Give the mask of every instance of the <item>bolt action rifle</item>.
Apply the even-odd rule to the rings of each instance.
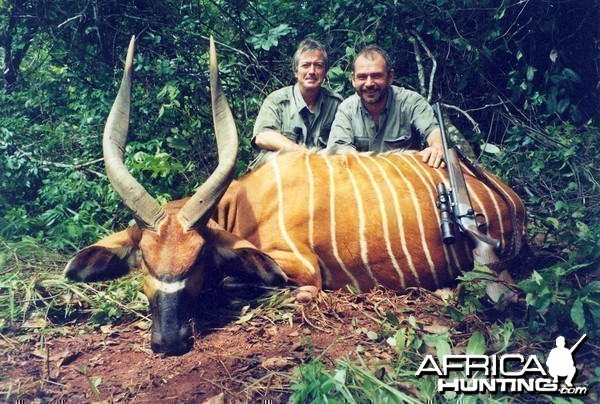
[[[459,160],[465,159],[456,148],[449,149],[440,103],[436,102],[433,107],[437,119],[439,124],[444,152],[444,158],[449,179],[450,187],[447,191],[444,183],[438,184],[436,188],[438,197],[437,205],[440,210],[442,239],[445,244],[451,244],[455,242],[454,223],[458,226],[459,230],[467,235],[475,244],[474,254],[477,261],[482,264],[497,262],[498,258],[495,252],[500,246],[500,242],[484,233],[482,229],[486,224],[486,219],[484,214],[480,212],[475,212],[469,196],[468,191]]]

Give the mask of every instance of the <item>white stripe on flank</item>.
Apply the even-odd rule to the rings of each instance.
[[[314,252],[314,179],[312,169],[310,165],[309,158],[310,153],[305,153],[305,163],[308,175],[309,193],[308,197],[309,197],[308,207],[309,211],[309,220],[308,225],[309,229],[309,233],[308,237],[310,249]]]
[[[401,247],[409,267],[410,271],[415,279],[416,284],[419,285],[421,282],[406,243],[406,236],[404,233],[404,229],[402,215],[400,208],[400,202],[398,199],[398,195],[394,186],[391,181],[387,170],[384,170],[380,163],[381,160],[389,162],[386,158],[378,159],[368,156],[368,157],[379,170],[384,180],[392,195],[392,198],[394,202],[394,209],[396,213],[396,218],[398,222],[398,234],[400,237],[400,245]],[[402,274],[400,278],[402,283],[402,287],[405,288],[404,274],[401,269],[395,254],[392,251],[392,263],[399,274]],[[388,249],[392,250],[391,240],[389,240],[390,245]],[[388,239],[389,237],[389,229],[388,231]]]
[[[488,187],[484,185],[484,187],[493,203],[495,212],[497,216],[498,220],[499,227],[500,233],[500,237],[501,249],[504,244],[504,240],[505,236],[503,220],[502,216],[502,212],[497,199],[499,196]],[[490,217],[488,213],[484,210],[484,205],[479,200],[479,206],[481,206],[482,212],[485,215],[486,219]]]
[[[395,164],[386,158],[386,159],[392,166],[405,183],[409,191],[417,216],[418,225],[421,238],[421,241],[425,256],[429,265],[430,272],[437,288],[441,286],[440,285],[437,275],[435,266],[425,236],[422,211],[417,197],[415,189],[412,184]],[[418,169],[413,169],[413,170],[425,186],[426,182],[422,176]],[[402,158],[410,165],[413,165],[406,159],[410,156],[411,157],[415,155],[411,154],[410,155],[404,154],[399,154],[398,156]],[[435,204],[435,200],[431,203]]]
[[[369,157],[379,169],[392,195],[398,224],[398,231],[400,238],[402,251],[407,260],[407,263],[417,285],[421,282],[413,262],[412,256],[409,251],[406,240],[405,229],[404,229],[402,213],[397,193],[387,173],[375,159],[371,157]],[[390,161],[386,158],[382,157],[383,160],[390,164]],[[395,265],[398,265],[396,260],[394,260]]]
[[[467,182],[467,191],[474,209],[475,213],[482,213],[487,221],[490,216],[485,206],[479,196]],[[483,187],[488,193],[493,202],[496,207],[497,214],[500,216],[500,212],[498,208],[497,204],[493,196],[488,187]],[[475,205],[479,207],[479,212],[475,209]],[[502,224],[500,220],[500,225],[502,229]]]
[[[449,246],[443,243],[440,243],[443,247],[444,256],[447,264],[447,272],[453,277],[457,275],[460,270],[460,262],[457,253],[457,244],[455,243]],[[424,172],[429,181],[430,189],[429,195],[433,205],[435,206],[437,199],[436,183],[430,174],[423,162],[419,160],[413,155],[413,165],[417,167],[415,170]],[[445,180],[441,173],[440,169],[434,169],[433,171],[439,179],[438,183],[443,182],[449,191],[450,186]],[[438,223],[438,226],[441,225],[441,220],[439,212],[436,215],[436,219]],[[452,266],[453,261],[457,270],[456,272],[453,271]],[[449,250],[452,257],[452,261],[448,252]],[[471,255],[470,251],[466,254],[469,256]]]
[[[486,219],[489,218],[489,214],[486,208],[478,194],[475,191],[468,183],[466,183],[467,187],[467,191],[475,212],[478,213],[482,213]],[[493,199],[493,195],[491,195],[488,188],[484,187],[487,192],[494,203],[496,204]],[[479,207],[479,212],[477,212],[475,206]]]
[[[363,201],[355,178],[347,163],[347,155],[342,156],[346,163],[346,169],[352,184],[354,193],[357,203],[359,226],[359,241],[361,252],[361,256],[362,262],[370,277],[377,286],[380,282],[376,279],[371,270],[368,258],[368,246],[366,236],[366,221]]]
[[[316,254],[315,254],[317,258],[319,265],[321,277],[322,284],[324,287],[331,288],[332,282],[332,276],[331,272],[323,260]]]
[[[150,275],[147,275],[152,279],[155,290],[161,292],[170,294],[178,292],[184,289],[186,285],[186,280],[184,279],[179,281],[173,282],[165,282],[158,279]]]
[[[277,159],[272,160],[272,165],[274,169],[278,193],[278,215],[279,227],[282,235],[285,241],[299,261],[305,265],[310,272],[311,276],[315,274],[316,270],[312,263],[308,260],[301,254],[291,238],[290,237],[285,227],[285,221],[283,207],[284,204],[283,199],[283,193],[280,173],[279,168],[277,163]]]
[[[488,187],[486,186],[488,193],[493,200],[495,209],[496,209],[499,221],[500,231],[501,251],[505,245],[505,233],[503,225],[502,214],[501,208],[499,207],[497,198],[501,198],[501,196],[494,192]],[[517,213],[515,201],[508,195],[507,196],[513,208],[516,215],[516,211]],[[504,191],[502,187],[497,183],[493,177],[489,176],[489,180],[494,183],[496,187]],[[513,231],[517,233],[518,229],[515,229]]]
[[[314,183],[314,174],[310,162],[310,157],[311,153],[305,153],[305,165],[308,173],[309,193],[309,201],[308,205],[309,213],[309,232],[308,239],[310,248],[317,258],[320,270],[322,284],[325,286],[329,286],[332,279],[330,270],[315,250],[314,235],[314,212],[315,208],[314,195],[315,188]]]
[[[482,213],[489,223],[490,217],[490,212],[487,210],[485,205],[479,196],[471,186],[467,182],[467,188],[468,194],[474,206],[475,213]],[[497,216],[500,228],[500,239],[501,245],[504,244],[504,232],[502,220],[502,216],[500,208],[496,199],[497,195],[487,186],[486,186],[478,180],[483,188],[487,193],[493,203],[496,216]],[[468,170],[468,168],[461,164],[463,171]],[[475,206],[479,206],[479,212],[475,211]],[[488,227],[489,230],[489,224]]]
[[[340,258],[338,248],[336,234],[335,207],[335,188],[333,168],[329,160],[330,157],[325,155],[323,158],[328,168],[330,184],[330,223],[331,241],[333,253],[338,263],[344,272],[348,277],[351,281],[354,287],[359,291],[361,291],[360,285],[358,283],[356,279],[348,270],[344,263]]]
[[[503,185],[505,185],[498,182],[495,177],[494,177],[490,175],[488,177],[490,181],[494,183],[498,189],[502,190],[502,191],[505,195],[507,199],[509,199],[511,204],[513,207],[515,213],[515,215],[518,211],[517,205],[512,195],[509,194],[505,189]],[[517,199],[523,210],[525,209],[520,199]],[[524,221],[520,224],[524,226]],[[518,229],[514,229],[514,231],[518,231]]]
[[[382,218],[382,228],[387,251],[389,257],[399,277],[401,286],[404,290],[407,287],[404,279],[404,275],[399,267],[394,254],[392,250],[389,232],[389,225],[385,205],[381,191],[372,173],[363,161],[359,155],[355,155],[357,160],[367,174],[376,193]],[[366,158],[370,158],[369,156],[365,156]]]
[[[467,191],[473,205],[474,211],[477,205],[481,211],[477,213],[482,213],[486,219],[489,218],[489,214],[484,204],[479,196],[471,186],[467,183],[465,177],[465,182],[467,186]],[[484,189],[485,189],[492,200],[495,206],[497,215],[500,220],[500,225],[502,230],[502,224],[500,211],[497,203],[491,190],[480,182]],[[464,164],[460,164],[464,176],[464,171],[471,172]]]
[[[488,186],[486,186],[478,180],[477,180],[482,186],[487,193],[491,200],[494,205],[495,213],[498,219],[500,231],[500,242],[504,245],[504,229],[502,219],[502,213],[497,200],[499,196],[494,193]],[[465,177],[465,182],[467,186],[467,191],[473,205],[479,207],[480,211],[479,213],[483,214],[487,221],[489,221],[490,215],[485,205],[479,195],[475,191],[472,186],[467,183]],[[465,165],[461,163],[461,169],[463,172],[463,176],[465,171],[470,173],[471,171]]]
[[[499,182],[495,177],[489,176],[490,181],[491,181],[500,189],[501,189],[506,198],[509,199],[511,204],[513,208],[514,215],[517,216],[519,211],[526,213],[526,209],[524,205],[522,200],[512,192],[506,191],[507,185]],[[527,214],[522,214],[520,223],[517,223],[518,216],[517,218],[516,216],[514,222],[518,227],[520,224],[521,228],[519,230],[519,227],[512,229],[511,240],[512,238],[511,247],[518,238],[525,236],[524,232],[526,228],[526,220]],[[517,253],[521,248],[523,246],[514,244],[515,250],[510,253],[514,254]],[[517,232],[522,233],[517,237]],[[520,207],[520,210],[517,206],[517,203]]]

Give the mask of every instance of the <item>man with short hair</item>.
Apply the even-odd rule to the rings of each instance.
[[[254,126],[252,144],[262,150],[250,166],[252,170],[264,162],[265,156],[272,152],[280,150],[294,150],[309,147],[325,148],[338,105],[344,100],[341,96],[322,87],[328,68],[328,59],[326,50],[323,44],[312,38],[307,38],[300,43],[294,56],[293,68],[297,81],[295,85],[282,88],[273,92],[266,98],[261,107]]]
[[[437,169],[441,165],[443,156],[443,147],[440,130],[432,109],[426,99],[416,92],[392,85],[394,74],[389,56],[383,49],[375,45],[368,45],[356,57],[353,64],[352,81],[356,93],[348,98],[340,105],[333,124],[328,143],[328,148],[337,151],[369,151],[382,152],[395,149],[408,149],[421,150],[423,141],[427,142],[427,146],[421,153],[423,162]]]

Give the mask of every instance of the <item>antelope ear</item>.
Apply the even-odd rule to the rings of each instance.
[[[270,256],[260,251],[248,241],[222,229],[216,227],[209,224],[210,242],[214,243],[213,256],[213,261],[218,271],[226,276],[232,276],[242,281],[257,282],[275,286],[282,286],[286,284],[288,280],[287,276]]]
[[[137,249],[137,244],[134,240],[132,228],[113,234],[105,238],[93,245],[87,247],[78,252],[67,264],[64,271],[64,275],[69,279],[76,281],[87,282],[104,281],[118,278],[127,274],[131,268],[135,266]]]

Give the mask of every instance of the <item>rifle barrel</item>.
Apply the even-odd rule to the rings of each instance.
[[[449,148],[447,141],[444,122],[443,120],[443,116],[440,103],[438,102],[434,103],[433,108],[435,114],[438,122],[439,124],[441,135],[444,152],[445,156],[446,155]]]

